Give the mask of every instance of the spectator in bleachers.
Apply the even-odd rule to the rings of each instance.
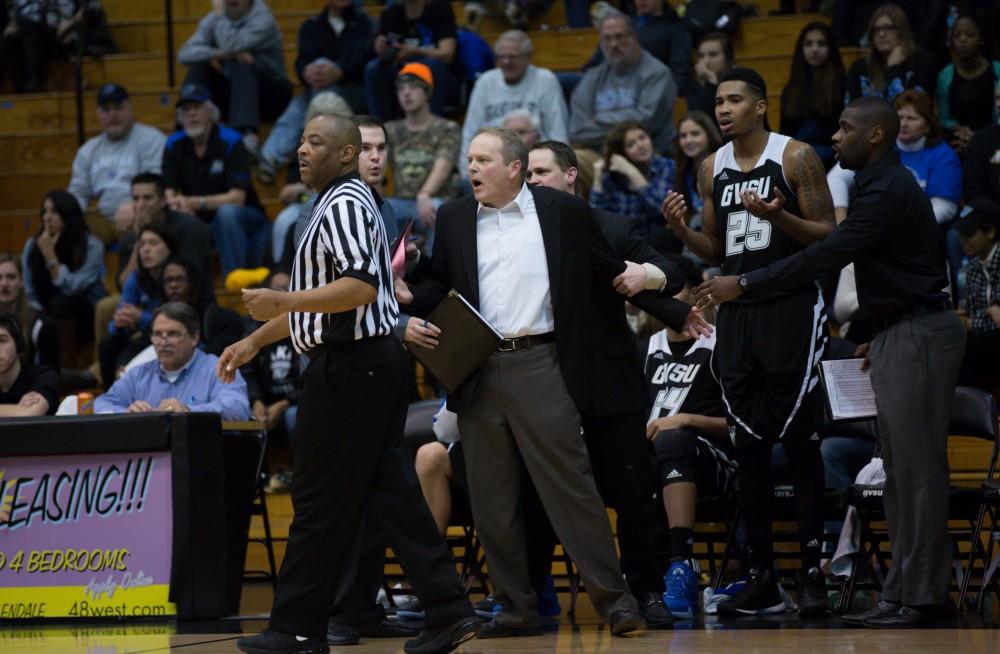
[[[162,225],[172,234],[179,255],[186,257],[198,265],[203,274],[211,276],[211,231],[205,223],[193,215],[172,210],[167,203],[165,181],[161,175],[150,173],[142,173],[132,178],[131,189],[132,206],[135,217],[134,226],[119,242],[119,271],[117,280],[119,288],[123,287],[128,277],[136,268],[138,256],[135,246],[139,230],[150,224]]]
[[[125,282],[117,308],[99,344],[99,358],[101,379],[107,389],[113,383],[120,368],[149,345],[149,331],[153,318],[153,313],[162,301],[161,283],[164,265],[168,257],[177,252],[177,246],[172,234],[162,224],[150,224],[139,230],[137,244],[137,265]]]
[[[238,268],[254,268],[265,262],[270,234],[270,224],[260,204],[251,179],[249,155],[236,131],[219,123],[219,110],[211,100],[205,87],[197,84],[185,84],[177,101],[178,117],[183,128],[169,137],[164,148],[163,169],[168,207],[174,211],[195,215],[209,223],[224,275]]]
[[[11,78],[18,93],[37,93],[45,90],[45,72],[47,60],[55,59],[65,53],[65,49],[58,35],[61,28],[70,22],[76,12],[74,0],[10,0],[9,5],[8,21],[0,38],[0,62]]]
[[[320,15],[307,19],[299,29],[297,55],[294,66],[305,89],[290,102],[275,124],[260,151],[258,177],[263,183],[273,183],[276,171],[291,158],[298,146],[309,104],[316,94],[326,91],[334,92],[343,98],[350,106],[352,113],[364,113],[366,105],[364,94],[364,67],[371,57],[374,27],[368,15],[349,0],[329,0]]]
[[[246,382],[252,415],[266,426],[268,433],[268,447],[271,452],[276,436],[291,443],[295,425],[297,410],[299,370],[299,362],[290,337],[268,345],[251,361],[243,365],[240,370]],[[272,290],[284,292],[288,290],[290,276],[285,270],[273,270],[261,285]],[[290,479],[290,460],[279,463],[279,472],[272,476],[268,489],[274,490],[285,487]],[[246,326],[247,334],[255,330],[263,324],[248,317]]]
[[[635,0],[636,15],[634,19],[639,43],[642,48],[663,63],[670,69],[678,89],[683,90],[687,88],[692,62],[692,52],[693,46],[691,36],[673,8],[663,0]],[[601,63],[605,59],[602,50],[598,47],[591,58],[583,68],[588,69]]]
[[[798,37],[793,55],[788,82],[783,89],[780,106],[781,114],[780,132],[795,139],[809,144],[814,148],[827,168],[833,165],[834,161],[831,139],[838,128],[838,120],[843,107],[845,70],[842,59],[831,28],[824,22],[812,22],[805,26]]]
[[[224,349],[242,338],[244,329],[241,317],[234,311],[221,307],[216,303],[210,277],[193,261],[181,255],[171,255],[164,264],[161,279],[161,296],[164,302],[182,302],[193,308],[200,319],[200,331],[199,348],[208,353],[218,356]]]
[[[297,156],[289,162],[286,171],[285,184],[279,192],[279,199],[285,207],[277,216],[272,226],[272,260],[276,263],[282,261],[287,236],[307,201],[311,205],[312,190],[308,186],[301,182]],[[303,124],[306,124],[319,114],[329,114],[352,117],[353,111],[344,98],[334,92],[325,91],[315,95],[309,103]]]
[[[540,132],[540,128],[534,115],[524,109],[517,109],[506,115],[501,121],[500,126],[511,130],[517,133],[520,138],[529,149],[541,140]]]
[[[55,413],[58,405],[58,374],[49,367],[28,362],[25,355],[27,345],[16,317],[9,314],[0,314],[0,418],[40,416]]]
[[[60,344],[56,325],[43,313],[38,311],[30,305],[24,288],[21,261],[16,255],[8,253],[0,253],[0,313],[13,315],[17,320],[25,341],[24,359],[25,363],[45,365],[58,372],[60,368]]]
[[[971,261],[966,270],[967,293],[965,306],[968,334],[960,383],[980,386],[991,391],[996,390],[1000,381],[1000,277],[1000,247],[997,240],[1000,235],[1000,206],[988,200],[980,199],[969,206],[971,210],[956,221],[955,230],[960,236],[962,248]]]
[[[502,119],[514,110],[526,110],[535,117],[541,139],[567,142],[568,138],[567,126],[568,112],[558,80],[552,71],[532,65],[533,46],[528,35],[518,30],[510,30],[500,34],[493,48],[497,67],[482,74],[473,87],[463,122],[461,154],[459,166],[462,177],[468,176],[464,162],[472,137],[483,127],[500,125]]]
[[[965,189],[964,195],[966,202],[982,197],[987,198],[1000,205],[1000,118],[989,126],[975,132],[970,141],[964,157]],[[1000,116],[1000,84],[994,90],[994,114]]]
[[[22,256],[22,268],[25,291],[32,307],[43,311],[53,320],[75,321],[77,343],[87,343],[93,338],[94,306],[106,293],[102,278],[104,247],[100,240],[90,234],[79,203],[66,191],[56,190],[46,194],[41,209],[42,228],[26,241]]]
[[[997,122],[998,113],[993,100],[995,92],[1000,86],[1000,61],[991,61],[983,55],[983,37],[979,23],[973,15],[959,16],[952,27],[949,38],[952,60],[938,75],[937,82],[936,102],[942,125],[951,135],[950,145],[959,153],[964,152],[974,132]]]
[[[943,139],[943,131],[937,117],[931,96],[923,91],[907,90],[897,97],[894,104],[900,119],[900,128],[896,145],[902,164],[912,172],[922,188],[931,200],[936,220],[941,226],[951,222],[957,213],[962,194],[962,171],[960,162],[954,151]]]
[[[590,202],[595,207],[635,219],[640,232],[650,245],[657,250],[679,252],[682,248],[680,241],[668,230],[660,212],[660,206],[674,183],[675,161],[655,153],[650,135],[639,121],[627,120],[613,127],[606,138],[603,158],[594,162],[594,176],[590,194]]]
[[[570,141],[577,150],[581,185],[589,189],[595,176],[593,166],[609,132],[614,126],[626,120],[638,120],[652,140],[653,151],[660,153],[672,152],[673,126],[671,120],[677,89],[670,71],[665,65],[641,48],[631,19],[618,12],[607,12],[598,25],[601,47],[606,62],[587,71],[572,95],[570,111]]]
[[[690,111],[680,119],[677,126],[678,138],[678,150],[675,160],[675,170],[673,190],[682,195],[690,212],[688,224],[695,228],[694,216],[698,216],[697,222],[700,226],[700,215],[704,206],[697,188],[697,177],[698,169],[705,157],[714,152],[722,145],[722,138],[714,118],[700,111]]]
[[[405,118],[384,124],[389,140],[389,153],[393,177],[393,196],[386,199],[394,211],[399,226],[411,218],[416,219],[415,228],[428,238],[428,249],[432,242],[437,209],[443,201],[455,195],[457,181],[456,168],[459,152],[461,130],[457,123],[432,113],[429,101],[435,81],[430,68],[419,62],[406,64],[400,71],[396,83],[398,100],[405,113]]]
[[[879,97],[891,102],[904,91],[914,89],[932,93],[935,87],[936,67],[933,57],[919,47],[914,40],[906,14],[896,5],[890,3],[882,5],[872,14],[867,31],[868,44],[865,56],[852,64],[847,75],[847,102],[862,97]]]
[[[98,219],[88,222],[92,232],[106,244],[116,241],[132,227],[133,214],[130,199],[131,179],[140,172],[159,173],[161,169],[165,136],[156,128],[136,122],[131,101],[126,89],[116,84],[105,84],[99,91],[97,97],[97,118],[102,130],[101,134],[90,139],[78,150],[73,163],[72,176],[68,190],[77,199],[85,213],[92,200],[96,200]]]
[[[446,108],[459,105],[460,84],[456,69],[460,63],[457,56],[457,29],[449,0],[404,0],[387,6],[380,18],[378,33],[374,41],[375,58],[368,62],[364,72],[366,99],[369,111],[385,121],[399,117],[401,110],[395,100],[394,87],[398,69],[407,62],[419,62],[431,69],[435,83],[434,93],[430,99],[432,112],[441,115]]]
[[[292,96],[292,86],[286,76],[282,37],[275,18],[264,0],[226,0],[221,12],[212,11],[199,22],[196,32],[184,43],[178,54],[178,60],[189,68],[184,85],[195,83],[210,89],[212,99],[222,111],[223,120],[244,136],[244,143],[253,156],[258,150],[258,134],[261,122],[273,120],[284,110]]]
[[[219,413],[222,420],[249,420],[250,412],[246,384],[238,371],[232,384],[223,384],[214,373],[218,357],[201,351],[198,347],[200,336],[199,318],[193,309],[181,302],[170,302],[157,309],[152,324],[151,338],[158,358],[131,369],[111,386],[110,390],[94,399],[94,413],[112,413],[161,411],[174,412],[208,412]]]
[[[693,78],[689,82],[684,94],[689,111],[700,111],[714,118],[715,96],[718,81],[734,64],[734,52],[731,39],[727,34],[720,32],[710,32],[700,39],[697,47]]]

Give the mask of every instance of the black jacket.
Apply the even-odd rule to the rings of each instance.
[[[600,293],[594,300],[594,330],[598,335],[597,342],[602,344],[593,350],[594,363],[593,390],[593,412],[598,415],[609,415],[645,409],[648,405],[648,393],[643,372],[643,359],[636,347],[636,340],[628,325],[623,308],[623,296],[616,294]],[[660,253],[653,249],[641,235],[636,221],[632,218],[594,208],[593,213],[616,258],[637,263],[652,263],[667,275],[667,287],[662,294],[672,296],[684,288],[680,272]],[[688,305],[677,302],[677,320],[671,325],[676,328],[682,325],[689,309]]]
[[[555,342],[562,375],[570,395],[582,413],[614,414],[626,411],[633,398],[628,397],[629,389],[606,389],[611,385],[597,378],[604,373],[599,368],[606,356],[601,350],[619,351],[618,338],[627,335],[610,326],[619,322],[626,329],[621,296],[613,289],[612,280],[626,268],[609,246],[589,205],[577,197],[547,188],[532,187],[546,254],[555,327]],[[476,215],[478,203],[471,195],[445,203],[438,211],[431,275],[423,282],[413,287],[414,301],[410,309],[413,315],[427,315],[450,289],[455,289],[478,309],[479,297]],[[646,291],[629,300],[671,326],[681,327],[690,307],[669,297]],[[448,407],[459,414],[469,405],[478,385],[478,375],[474,374],[448,398]],[[598,392],[610,395],[594,402]]]
[[[355,10],[352,5],[344,13],[345,26],[338,37],[330,24],[325,9],[318,15],[306,20],[299,29],[298,38],[298,52],[295,63],[295,68],[303,84],[308,86],[302,76],[306,66],[319,58],[325,57],[337,64],[344,73],[344,80],[363,84],[364,67],[368,60],[373,57],[373,24],[365,12]]]

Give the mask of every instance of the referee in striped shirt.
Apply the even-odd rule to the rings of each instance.
[[[252,317],[269,322],[222,353],[216,372],[222,380],[231,382],[240,366],[253,358],[261,347],[290,336],[296,349],[311,358],[303,377],[293,449],[293,520],[275,594],[269,628],[261,634],[239,639],[236,646],[251,654],[327,652],[326,627],[337,584],[348,562],[370,494],[386,495],[398,511],[383,525],[390,537],[405,533],[408,547],[397,552],[415,592],[428,611],[423,632],[403,646],[407,654],[446,653],[477,634],[479,625],[457,579],[450,553],[435,526],[414,475],[408,475],[393,444],[404,430],[407,404],[405,359],[391,333],[400,313],[394,296],[388,242],[375,195],[356,173],[361,144],[359,130],[350,119],[323,114],[307,124],[298,153],[302,179],[319,193],[312,215],[296,251],[289,292],[283,293],[267,289],[243,290],[243,299]]]

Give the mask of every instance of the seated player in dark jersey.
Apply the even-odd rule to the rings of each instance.
[[[692,339],[669,328],[665,328],[652,335],[649,342],[645,371],[652,407],[646,433],[655,451],[664,507],[668,518],[671,559],[667,574],[664,602],[675,618],[691,619],[698,609],[697,577],[691,561],[696,497],[724,494],[735,480],[735,468],[714,352],[715,334]],[[690,297],[691,289],[701,281],[701,275],[694,261],[674,256],[673,262],[684,274],[687,281],[685,288],[676,297],[684,302]]]
[[[775,575],[772,530],[773,482],[770,471],[771,444],[780,442],[791,461],[802,563],[798,602],[800,617],[825,615],[830,609],[820,568],[824,474],[817,433],[823,417],[815,363],[822,357],[827,338],[823,300],[813,280],[791,290],[741,299],[742,303],[724,303],[719,310],[716,335],[720,378],[739,470],[740,503],[747,530],[749,581],[742,591],[719,607],[720,616],[778,613],[786,610]],[[829,235],[834,226],[834,211],[822,161],[809,145],[769,131],[766,118],[768,109],[766,84],[757,71],[736,67],[721,77],[716,93],[715,115],[727,143],[705,159],[698,174],[698,187],[704,203],[702,232],[695,232],[685,224],[686,208],[682,195],[669,193],[661,210],[676,235],[696,254],[710,264],[721,264],[722,275],[738,276],[778,261]],[[709,295],[705,303],[716,304]]]

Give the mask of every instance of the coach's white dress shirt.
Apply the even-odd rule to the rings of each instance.
[[[512,203],[498,210],[479,204],[477,216],[477,242],[480,313],[506,338],[542,334],[555,330],[546,253],[534,200],[528,186],[524,184]]]

